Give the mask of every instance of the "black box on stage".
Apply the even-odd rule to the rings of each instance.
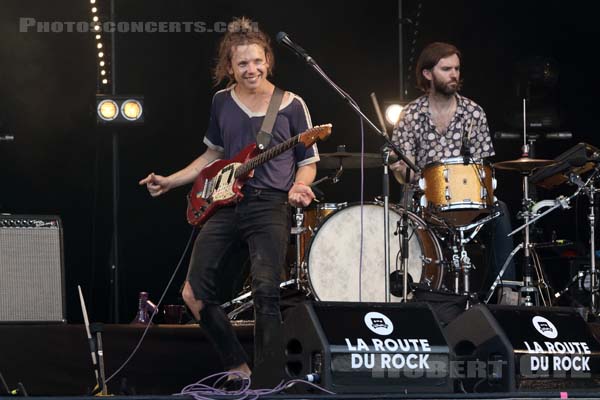
[[[64,268],[61,219],[56,216],[24,215],[0,215],[0,322],[65,322],[64,285]]]
[[[436,317],[429,306],[424,303],[397,304],[385,303],[307,302],[292,309],[286,315],[283,326],[283,339],[284,353],[280,358],[272,357],[254,370],[253,377],[259,380],[258,387],[272,387],[282,380],[300,379],[313,380],[319,385],[336,393],[453,393],[453,382],[449,375],[449,364],[452,358],[447,341]],[[295,385],[298,391],[310,390],[308,385]]]
[[[597,389],[600,384],[600,345],[586,322],[576,310],[571,308],[552,307],[496,306],[476,305],[459,316],[444,329],[456,359],[454,363],[452,376],[469,392],[493,392],[579,390]]]

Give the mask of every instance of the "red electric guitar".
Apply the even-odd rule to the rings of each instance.
[[[306,147],[313,145],[316,141],[326,139],[331,133],[332,124],[326,124],[314,127],[275,146],[261,153],[257,149],[255,144],[250,144],[233,158],[228,160],[216,160],[205,166],[196,179],[188,196],[187,221],[192,225],[202,226],[215,212],[218,208],[230,205],[239,201],[243,198],[241,190],[245,183],[252,175],[253,169],[301,143]]]

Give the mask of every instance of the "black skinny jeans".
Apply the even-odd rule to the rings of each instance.
[[[187,277],[196,298],[204,303],[200,324],[220,355],[224,368],[229,369],[248,362],[248,357],[239,342],[228,318],[220,306],[218,298],[217,279],[223,259],[228,256],[237,241],[242,240],[248,243],[251,266],[250,270],[255,313],[255,321],[254,366],[260,364],[268,352],[281,350],[280,282],[285,260],[291,225],[290,210],[287,200],[287,193],[283,191],[254,189],[245,186],[243,200],[237,205],[220,209],[208,220],[199,233],[194,245]]]

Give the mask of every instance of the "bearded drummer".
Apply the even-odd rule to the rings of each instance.
[[[461,87],[461,78],[460,69],[461,53],[453,44],[434,42],[425,47],[419,56],[416,67],[416,85],[425,93],[405,107],[394,129],[392,141],[402,149],[407,157],[421,169],[432,163],[449,158],[468,155],[470,158],[483,160],[495,154],[485,113],[481,106],[458,93]],[[490,272],[484,289],[488,287],[498,274],[513,248],[512,239],[506,236],[512,231],[508,209],[504,202],[498,202],[494,209],[502,214],[487,224],[481,233],[490,251]],[[406,173],[406,164],[400,161],[390,165],[399,183],[404,183]],[[515,280],[515,266],[512,259],[501,279],[506,280]],[[415,182],[418,176],[413,176],[411,181]]]

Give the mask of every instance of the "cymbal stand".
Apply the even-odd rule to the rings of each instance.
[[[522,172],[523,186],[523,193],[522,210],[521,215],[525,221],[523,249],[524,250],[523,269],[523,285],[520,290],[520,304],[526,306],[534,306],[536,302],[537,289],[533,284],[532,274],[533,275],[531,250],[529,222],[533,216],[531,212],[532,201],[529,197],[529,180],[528,180],[530,173],[527,171]]]
[[[525,293],[523,305],[534,305],[532,304],[527,304],[527,293],[536,292],[536,288],[532,286],[531,277],[531,254],[533,247],[529,241],[528,234],[530,225],[559,207],[566,209],[570,208],[570,201],[582,192],[586,193],[590,199],[590,212],[588,216],[590,223],[591,240],[590,241],[590,251],[595,251],[595,246],[594,239],[595,235],[594,228],[595,212],[593,208],[595,193],[599,190],[593,186],[596,176],[600,171],[600,167],[596,167],[596,170],[588,180],[584,183],[579,177],[572,174],[569,178],[570,182],[578,186],[578,188],[575,193],[568,197],[560,196],[554,200],[554,205],[544,212],[531,218],[535,214],[525,208],[522,214],[525,218],[525,223],[520,227],[512,231],[508,236],[511,236],[520,230],[524,230],[525,242],[522,244],[525,250],[525,267],[530,266],[530,271],[524,270],[524,283],[521,289],[521,294]],[[592,293],[592,311],[596,313],[598,304],[598,284],[597,273],[595,265],[595,254],[592,253],[590,272],[592,283],[597,286],[592,286],[591,295]],[[504,266],[489,292],[486,302],[489,301],[497,283],[504,272],[505,267],[516,251],[512,252]],[[527,184],[528,175],[524,173],[524,185]],[[537,271],[539,279],[541,271]],[[542,286],[545,284],[542,277]],[[524,198],[524,208],[526,203]],[[529,277],[529,282],[525,279]]]
[[[598,315],[598,297],[599,293],[598,278],[595,257],[596,259],[595,248],[595,208],[596,194],[600,189],[595,186],[595,179],[600,170],[600,166],[596,164],[596,169],[588,181],[586,186],[583,190],[588,197],[589,201],[589,211],[588,218],[590,229],[590,283],[591,303],[590,305],[591,311],[594,315]]]

